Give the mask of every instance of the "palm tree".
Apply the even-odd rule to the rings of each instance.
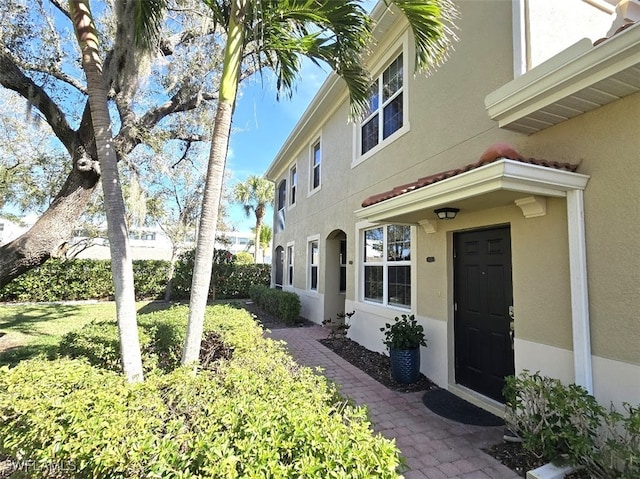
[[[266,252],[270,245],[273,238],[273,232],[272,228],[268,225],[263,225],[260,232],[259,244],[262,251],[263,257],[263,261],[266,256]]]
[[[300,58],[304,56],[317,63],[323,61],[345,80],[348,87],[354,118],[367,107],[370,78],[360,62],[371,36],[371,19],[363,8],[361,0],[205,0],[216,22],[225,29],[227,36],[216,117],[212,137],[192,283],[186,342],[182,357],[184,365],[198,360],[212,266],[218,206],[226,160],[233,111],[237,95],[241,63],[251,57],[256,65],[265,65],[276,74],[278,92],[292,93],[292,88],[301,68]],[[416,48],[416,70],[426,71],[444,60],[449,44],[450,31],[447,26],[456,13],[450,0],[384,0],[389,4],[393,4],[406,16],[412,29]]]
[[[111,257],[111,267],[113,275],[122,364],[125,375],[130,382],[143,381],[143,374],[137,325],[132,261],[129,250],[125,208],[117,166],[117,154],[114,147],[108,105],[108,96],[102,73],[102,63],[99,52],[98,35],[91,13],[89,0],[68,0],[78,43],[81,50],[83,67],[87,80],[87,89],[98,157],[100,165]]]
[[[237,183],[234,188],[234,197],[236,202],[241,203],[244,209],[246,215],[248,218],[253,210],[256,222],[254,231],[255,235],[254,246],[254,263],[258,263],[258,250],[261,243],[260,238],[267,206],[273,203],[274,199],[274,184],[265,178],[254,175],[250,175],[245,182]]]

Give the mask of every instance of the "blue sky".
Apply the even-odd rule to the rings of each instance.
[[[262,81],[259,75],[243,84],[234,115],[233,127],[227,164],[227,169],[232,175],[230,186],[252,174],[262,175],[276,155],[331,70],[328,66],[318,66],[305,59],[292,99],[284,98],[277,102],[275,82],[266,72]],[[248,231],[255,226],[255,216],[247,218],[240,205],[230,205],[230,223],[235,225],[239,231]],[[372,9],[378,0],[364,0],[363,5],[368,12]],[[272,210],[268,210],[267,224],[272,223]]]
[[[291,99],[283,98],[276,100],[276,90],[274,80],[266,72],[262,80],[259,75],[247,81],[242,85],[234,116],[227,167],[232,176],[229,187],[239,181],[243,181],[251,174],[262,175],[278,152],[300,117],[329,73],[329,67],[319,67],[309,62],[305,62],[295,91]],[[249,231],[255,224],[255,216],[247,218],[240,205],[230,205],[230,224],[236,226],[239,231]],[[266,223],[271,224],[272,210],[269,210]]]

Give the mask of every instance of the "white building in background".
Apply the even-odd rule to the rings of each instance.
[[[133,260],[170,260],[172,251],[172,243],[160,227],[156,226],[135,229],[131,231],[129,237],[132,256]],[[225,249],[234,254],[241,252],[247,252],[253,255],[254,249],[253,244],[254,234],[250,232],[244,232],[231,231],[225,233],[226,241],[216,242],[216,248]],[[31,227],[32,222],[22,226],[12,221],[0,218],[0,246],[5,244],[17,238]],[[94,238],[91,245],[79,253],[76,257],[83,259],[108,259],[110,255],[107,238]],[[266,257],[260,251],[258,257],[259,262],[271,263],[271,245],[268,246]],[[73,238],[72,243],[77,244],[89,238],[80,231]],[[185,249],[195,248],[195,239],[193,235],[184,245]]]
[[[19,236],[23,233],[28,230],[29,226],[22,226],[17,223],[4,218],[0,218],[0,246],[5,244],[11,241]]]
[[[170,260],[172,251],[171,242],[162,229],[156,226],[132,230],[129,235],[131,252],[134,260],[150,259],[165,260]],[[242,252],[254,253],[253,240],[254,235],[250,232],[224,232],[226,241],[216,241],[216,249],[225,249],[234,254]],[[78,258],[109,259],[109,249],[107,240],[102,238],[93,239],[94,244],[77,255]],[[192,236],[184,245],[184,249],[190,249],[195,248],[195,237]],[[83,237],[79,236],[74,238],[74,242],[81,241]],[[270,253],[263,262],[271,262]],[[267,251],[271,252],[271,244]],[[263,255],[259,254],[259,261]]]

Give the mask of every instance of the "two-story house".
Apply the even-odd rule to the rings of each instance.
[[[422,351],[421,371],[440,386],[496,412],[501,410],[504,377],[526,369],[586,386],[603,403],[640,402],[640,247],[634,243],[640,236],[640,8],[637,0],[455,0],[461,16],[456,20],[458,40],[447,62],[429,77],[413,74],[414,46],[404,17],[380,4],[373,9],[376,41],[366,62],[374,78],[370,112],[357,122],[348,122],[349,104],[345,85],[336,75],[330,75],[267,170],[278,191],[274,218],[273,285],[300,294],[303,316],[317,323],[341,312],[355,311],[348,337],[372,350],[383,351],[381,326],[404,313],[414,314],[426,331],[429,346]]]

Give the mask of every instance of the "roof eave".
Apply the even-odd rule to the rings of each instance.
[[[490,164],[406,193],[355,211],[357,217],[374,223],[386,221],[390,218],[435,208],[501,190],[506,190],[529,195],[552,197],[565,197],[568,190],[584,190],[589,179],[588,175],[536,165],[529,164],[514,160],[504,158]]]
[[[498,121],[500,128],[527,133],[533,133],[603,105],[640,90],[640,81],[627,85],[622,95],[604,91],[599,83],[626,73],[640,77],[640,22],[594,47],[589,39],[582,40],[545,62],[488,95],[485,99],[485,105],[490,118]],[[579,99],[581,107],[572,109],[562,104],[564,99]]]

